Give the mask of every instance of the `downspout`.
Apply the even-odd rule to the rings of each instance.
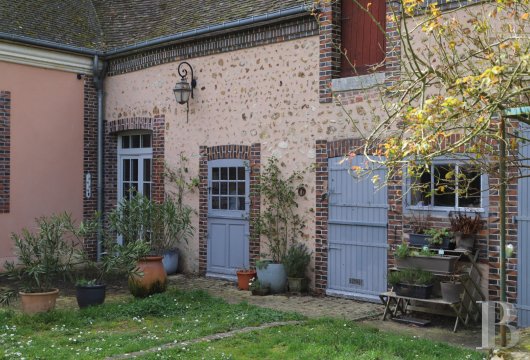
[[[104,79],[106,74],[107,64],[106,62],[100,62],[98,55],[95,55],[93,65],[93,79],[95,87],[97,91],[97,213],[99,214],[98,219],[97,244],[97,260],[101,260],[103,236],[104,210],[104,183],[103,179],[104,175],[104,116],[103,112],[104,92]]]

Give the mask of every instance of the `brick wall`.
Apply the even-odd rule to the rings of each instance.
[[[207,267],[207,248],[208,242],[207,238],[208,224],[208,161],[220,159],[235,159],[248,160],[250,168],[250,207],[249,211],[250,217],[249,221],[250,225],[249,254],[250,266],[254,268],[256,260],[259,260],[260,248],[260,238],[253,224],[260,211],[260,195],[258,191],[260,174],[261,160],[261,146],[258,142],[250,146],[242,145],[224,145],[209,147],[205,146],[201,146],[199,150],[200,154],[199,167],[199,178],[200,182],[199,187],[199,274],[205,274]]]
[[[8,91],[0,91],[0,213],[9,213],[10,209],[10,160],[11,144],[10,125],[11,103],[11,93]]]

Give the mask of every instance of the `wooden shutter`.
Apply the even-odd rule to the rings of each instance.
[[[369,66],[381,62],[385,56],[385,35],[371,17],[352,0],[342,0],[341,43],[341,49],[345,54],[343,53],[341,61],[341,76],[343,77],[368,73]],[[361,5],[365,8],[371,2],[370,11],[381,25],[385,28],[386,12],[386,0],[358,0]],[[353,69],[351,64],[356,68]]]

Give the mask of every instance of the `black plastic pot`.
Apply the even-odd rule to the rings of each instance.
[[[76,294],[77,302],[80,308],[84,308],[95,305],[100,305],[104,303],[106,292],[106,285],[103,284],[99,285],[90,285],[76,286]]]
[[[414,247],[418,247],[429,246],[429,236],[430,235],[410,233],[412,234],[409,234],[409,245]]]
[[[433,284],[427,285],[415,285],[399,283],[393,287],[395,293],[399,296],[409,297],[422,299],[426,299],[430,298],[432,292]]]

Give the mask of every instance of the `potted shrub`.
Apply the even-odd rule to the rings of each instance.
[[[270,286],[272,294],[285,291],[287,279],[285,268],[282,262],[286,253],[288,243],[295,243],[302,232],[304,225],[301,217],[294,212],[298,206],[296,199],[296,192],[298,184],[302,177],[300,173],[296,172],[286,178],[282,176],[277,159],[271,156],[260,178],[259,190],[263,200],[264,208],[255,223],[256,230],[265,237],[269,252],[270,259],[259,261],[256,265],[258,276],[262,284]]]
[[[432,291],[434,279],[433,273],[419,269],[406,269],[399,271],[393,271],[389,273],[388,280],[389,284],[391,284],[396,295],[415,298],[426,299],[430,298]]]
[[[194,229],[191,221],[191,217],[193,212],[192,208],[177,202],[169,198],[160,204],[152,203],[151,226],[151,246],[155,253],[162,256],[163,267],[168,275],[176,273],[178,266],[178,250],[176,245],[182,241],[188,242],[188,238],[193,237]]]
[[[300,293],[306,290],[307,286],[307,280],[305,276],[306,269],[309,264],[311,256],[305,244],[299,243],[291,245],[284,258],[283,263],[285,267],[287,275],[289,292]]]
[[[444,301],[451,303],[455,303],[459,302],[464,291],[464,288],[462,283],[459,279],[455,277],[451,277],[449,281],[441,281],[440,284],[442,297]]]
[[[268,295],[270,292],[270,286],[262,284],[258,278],[254,277],[249,282],[249,290],[251,291],[252,295],[263,296]]]
[[[430,247],[433,248],[445,249],[446,250],[450,249],[454,249],[455,245],[452,236],[451,232],[446,228],[430,228],[425,231],[425,235],[428,236],[427,240]]]
[[[479,214],[477,214],[473,217],[468,216],[464,213],[459,212],[455,213],[451,212],[449,215],[451,226],[451,230],[454,234],[457,249],[462,250],[473,251],[476,238],[476,236],[485,224],[485,220],[481,219]]]
[[[454,273],[459,256],[438,255],[435,251],[431,250],[427,247],[423,247],[421,251],[411,250],[405,242],[396,247],[395,256],[395,261],[397,269],[415,269],[417,268],[435,273]]]
[[[10,278],[20,281],[22,285],[18,294],[20,298],[23,312],[30,314],[47,311],[53,309],[59,293],[58,288],[54,286],[54,282],[60,277],[64,278],[70,275],[73,266],[75,249],[74,242],[76,229],[69,214],[64,213],[59,215],[55,215],[36,219],[37,231],[33,233],[26,228],[22,230],[20,234],[12,234],[18,260],[16,264],[12,262],[6,262],[4,266]],[[13,290],[10,294],[17,294]]]
[[[251,281],[251,280],[255,278],[257,273],[256,270],[250,269],[238,269],[236,272],[237,277],[238,281],[238,288],[241,290],[249,290],[249,285]]]
[[[101,254],[101,259],[96,262],[83,246],[77,249],[77,255],[79,267],[76,283],[76,297],[79,308],[84,308],[90,306],[103,304],[106,296],[106,289],[105,278],[110,275],[123,274],[130,276],[134,274],[141,276],[138,272],[136,265],[136,260],[141,256],[149,251],[149,246],[147,243],[138,241],[125,244],[119,244],[113,239],[106,239],[103,247],[106,251]]]
[[[162,263],[163,257],[149,252],[149,247],[144,247],[140,244],[149,244],[151,235],[151,216],[153,212],[153,202],[140,194],[131,194],[129,199],[125,198],[118,205],[108,216],[110,231],[121,236],[121,242],[124,246],[139,249],[148,249],[143,253],[138,252],[129,254],[135,258],[130,261],[136,260],[137,271],[129,274],[128,279],[129,289],[134,297],[145,297],[155,293],[165,292],[167,285],[167,276]]]
[[[411,233],[409,235],[409,242],[410,246],[418,247],[422,247],[429,244],[429,240],[428,242],[429,235],[426,234],[427,229],[429,228],[428,223],[427,217],[423,213],[419,213],[411,212],[409,224],[411,229]]]

